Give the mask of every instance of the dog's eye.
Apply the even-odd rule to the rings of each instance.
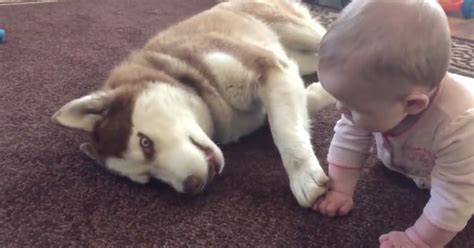
[[[149,148],[151,146],[151,142],[147,137],[143,136],[141,136],[140,139],[140,145],[144,148]]]
[[[146,159],[151,161],[152,160],[154,159],[155,148],[154,147],[153,141],[145,135],[141,133],[138,133],[139,138],[140,146],[144,155]]]

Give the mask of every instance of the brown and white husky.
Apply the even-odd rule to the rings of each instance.
[[[224,156],[216,143],[223,144],[235,141],[259,128],[268,120],[274,141],[278,149],[288,176],[291,189],[299,204],[308,208],[325,191],[327,178],[316,157],[311,144],[308,115],[333,102],[331,98],[316,82],[306,89],[300,75],[314,73],[317,68],[317,54],[319,42],[326,30],[312,19],[307,8],[296,0],[268,0],[252,1],[225,1],[206,11],[170,27],[156,35],[141,49],[133,52],[111,72],[108,79],[100,90],[67,103],[52,117],[55,122],[66,127],[82,130],[91,134],[91,142],[80,145],[80,149],[109,170],[139,183],[147,183],[152,177],[171,185],[177,192],[198,193],[224,168]]]

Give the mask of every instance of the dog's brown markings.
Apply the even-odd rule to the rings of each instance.
[[[193,89],[198,95],[203,96],[204,94],[213,92],[215,89],[205,81],[212,81],[214,77],[208,70],[203,71],[199,71],[198,68],[192,68],[190,64],[183,60],[174,57],[168,54],[149,51],[143,54],[144,57],[150,64],[154,69],[162,71],[163,73],[166,72],[167,76],[173,81],[175,86],[184,88],[188,90]],[[183,68],[180,66],[176,66],[175,61],[176,60],[183,64],[187,68]],[[203,74],[207,75],[206,78]]]
[[[287,67],[286,62],[280,60],[271,52],[253,44],[236,41],[231,37],[218,33],[219,29],[228,29],[227,25],[237,25],[233,22],[229,22],[227,18],[234,18],[246,22],[252,22],[249,15],[257,11],[259,19],[267,23],[290,22],[296,21],[303,16],[290,8],[281,8],[291,12],[291,14],[282,13],[265,5],[253,3],[240,2],[240,10],[248,14],[223,8],[219,12],[211,13],[196,21],[192,18],[161,33],[147,44],[144,49],[131,53],[124,62],[113,70],[104,86],[104,90],[117,90],[109,109],[104,113],[105,117],[97,123],[93,132],[93,145],[99,156],[104,157],[112,156],[121,157],[126,150],[132,127],[131,116],[136,96],[140,92],[146,88],[147,83],[154,82],[167,83],[187,89],[191,88],[201,95],[219,95],[216,85],[216,78],[204,60],[204,56],[213,52],[220,52],[230,55],[242,63],[244,67],[257,74],[257,84],[265,84],[268,80],[269,73]],[[168,56],[182,63],[186,68],[174,65],[175,61],[158,56],[159,54]],[[212,33],[200,32],[200,28],[207,30],[210,24],[218,31]],[[186,25],[190,20],[195,21],[194,25]],[[226,25],[218,25],[220,19]],[[288,3],[277,1],[281,6]],[[264,40],[266,34],[261,34]]]
[[[134,92],[125,92],[117,93],[105,114],[104,112],[104,117],[96,123],[92,135],[92,143],[98,155],[102,158],[113,157],[117,157],[121,158],[123,154],[127,149],[127,146],[131,132],[132,125],[131,120],[131,116],[134,104],[134,99],[135,97]]]
[[[265,83],[267,79],[267,75],[271,70],[280,69],[286,66],[283,61],[283,64],[276,58],[272,52],[254,45],[235,41],[222,35],[214,34],[205,34],[194,38],[191,42],[187,37],[182,40],[175,40],[174,44],[167,43],[153,44],[155,49],[165,51],[164,53],[181,61],[196,70],[200,74],[186,77],[195,81],[203,81],[203,79],[216,86],[215,77],[202,57],[213,52],[220,52],[225,53],[235,58],[242,63],[244,67],[253,72],[257,75],[258,83]],[[173,71],[172,67],[165,70],[172,76],[178,78],[183,77],[180,75],[173,75]],[[182,44],[181,46],[175,44]]]
[[[235,11],[236,10],[249,14],[268,24],[281,23],[293,23],[297,24],[300,23],[300,20],[305,18],[305,16],[292,8],[290,3],[283,1],[276,1],[272,4],[275,6],[270,6],[266,3],[254,2],[249,2],[243,1],[241,2],[237,2],[231,3],[231,10]]]
[[[175,80],[165,73],[161,71],[153,69],[149,66],[139,64],[134,61],[127,59],[126,61],[117,67],[111,72],[109,77],[104,86],[107,89],[114,89],[118,88],[122,86],[134,86],[144,88],[147,83],[154,82],[158,81],[171,83],[175,81]]]
[[[146,88],[148,84],[156,82],[163,83],[177,84],[176,80],[162,71],[154,69],[143,57],[140,52],[132,52],[120,65],[113,69],[104,85],[103,90],[108,91],[112,91],[111,102],[108,108],[103,114],[103,119],[97,122],[92,133],[92,146],[101,158],[114,157],[122,157],[127,148],[132,129],[131,117],[135,101],[137,95]],[[150,158],[147,154],[145,157]]]

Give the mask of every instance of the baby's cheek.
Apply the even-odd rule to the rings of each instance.
[[[364,129],[367,130],[374,132],[379,132],[379,130],[383,127],[379,124],[381,123],[373,119],[363,118],[359,118],[355,119],[354,117],[354,122],[353,122],[355,125]]]
[[[367,123],[360,115],[354,113],[350,118],[350,120],[354,125],[362,127],[365,127]]]
[[[353,122],[353,118],[352,114],[348,113],[350,114],[344,113],[342,113],[344,117],[345,118],[350,121]]]

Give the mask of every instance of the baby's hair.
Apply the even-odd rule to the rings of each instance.
[[[449,67],[451,48],[451,39],[446,16],[437,2],[433,0],[353,0],[341,13],[337,20],[329,27],[326,35],[322,40],[319,54],[320,58],[320,67],[330,68],[346,66],[350,63],[364,63],[364,74],[366,79],[385,79],[434,88],[441,82]]]

